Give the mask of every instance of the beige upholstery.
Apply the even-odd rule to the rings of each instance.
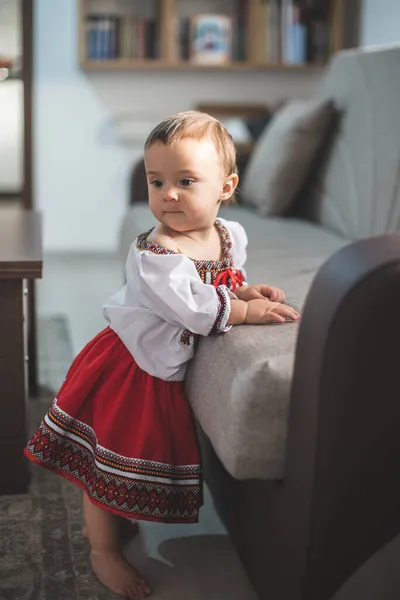
[[[337,132],[323,169],[319,173],[315,186],[314,211],[313,217],[323,225],[331,228],[350,238],[355,239],[400,230],[400,152],[399,148],[400,132],[399,104],[400,100],[400,45],[391,48],[378,50],[341,52],[336,56],[317,93],[317,98],[333,98],[337,109],[341,114],[337,127]]]
[[[287,103],[275,116],[258,141],[249,161],[241,187],[245,202],[255,206],[261,216],[282,215],[288,210],[296,198],[313,165],[315,156],[325,139],[334,115],[333,106],[329,100],[316,100],[297,100]]]
[[[249,239],[247,271],[249,282],[267,282],[286,289],[289,302],[301,309],[315,274],[325,260],[350,240],[378,233],[400,229],[400,124],[399,113],[400,91],[400,47],[366,52],[343,52],[334,59],[317,94],[316,98],[331,98],[342,114],[335,138],[324,160],[322,170],[314,173],[312,193],[317,202],[312,211],[314,223],[285,218],[262,218],[249,208],[231,207],[221,211],[221,216],[241,222],[246,229]],[[195,415],[227,470],[236,478],[276,479],[283,476],[287,423],[290,407],[290,385],[297,338],[297,324],[287,323],[281,326],[237,327],[224,336],[201,339],[187,377],[188,396]],[[137,235],[155,223],[146,205],[135,205],[125,217],[121,234],[121,254],[126,257],[128,246]]]
[[[256,478],[268,478],[279,479],[283,477],[291,376],[293,367],[292,343],[297,331],[297,325],[286,324],[277,332],[277,327],[272,326],[264,329],[252,326],[245,330],[240,326],[229,334],[229,355],[226,355],[226,340],[215,337],[199,345],[195,359],[189,369],[186,386],[194,413],[199,423],[207,434],[218,456],[229,473],[239,479]],[[273,344],[278,341],[282,351],[286,345],[287,354],[279,354],[279,349],[273,350]],[[219,372],[206,368],[210,360],[218,364]],[[265,355],[267,346],[270,351]]]

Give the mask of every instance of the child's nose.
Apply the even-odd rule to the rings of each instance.
[[[166,188],[164,194],[164,200],[167,202],[177,202],[178,200],[178,194],[176,189],[172,187],[168,187],[170,188]]]

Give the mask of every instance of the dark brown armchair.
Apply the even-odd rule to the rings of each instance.
[[[400,234],[391,234],[357,242],[346,247],[333,256],[320,271],[309,293],[300,327],[292,387],[285,474],[283,481],[236,480],[226,472],[205,435],[200,432],[205,475],[218,511],[235,545],[260,600],[330,600],[351,574],[381,547],[400,532],[400,319],[396,313],[400,304]]]

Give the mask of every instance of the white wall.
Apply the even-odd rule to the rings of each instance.
[[[286,97],[309,97],[319,76],[314,73],[260,73],[139,72],[86,74],[79,69],[77,55],[77,0],[35,0],[35,65],[34,146],[36,202],[44,214],[45,234],[44,242],[46,250],[112,250],[116,247],[119,223],[127,205],[130,170],[133,163],[141,154],[145,136],[155,123],[171,112],[191,108],[201,101],[244,102],[267,102]],[[129,119],[130,144],[122,143],[119,136],[126,132],[122,126],[116,127],[115,122],[122,114]]]
[[[46,316],[55,315],[63,315],[67,317],[68,325],[70,332],[74,355],[78,353],[88,341],[96,335],[106,324],[101,310],[106,298],[123,285],[123,267],[117,256],[102,252],[86,253],[83,260],[82,253],[59,253],[49,252],[45,254],[43,279],[38,281],[36,286],[38,314]],[[38,336],[42,334],[39,328]]]
[[[362,45],[366,46],[383,45],[400,42],[400,0],[363,0],[363,11],[361,27],[361,35]]]

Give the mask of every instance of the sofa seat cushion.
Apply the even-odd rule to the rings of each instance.
[[[234,477],[240,479],[278,479],[283,478],[287,423],[289,409],[290,389],[298,327],[298,323],[288,322],[282,325],[246,326],[235,327],[226,334],[199,339],[194,359],[189,366],[186,382],[188,397],[195,416],[227,471]],[[316,225],[294,219],[262,218],[247,208],[235,206],[221,211],[220,215],[229,220],[238,220],[245,228],[249,237],[247,271],[249,283],[269,283],[286,290],[288,302],[301,309],[313,278],[324,261],[348,241]],[[147,206],[137,205],[126,217],[122,228],[121,251],[126,252],[134,238],[154,224],[154,220]]]
[[[270,217],[260,218],[255,212],[241,207],[231,207],[225,216],[225,211],[220,211],[225,218],[239,221],[247,231],[248,239],[246,270],[249,283],[267,283],[281,288],[285,291],[288,303],[292,304],[301,309],[304,304],[311,283],[316,273],[328,257],[349,242],[341,236],[318,225],[302,220],[277,217]]]

